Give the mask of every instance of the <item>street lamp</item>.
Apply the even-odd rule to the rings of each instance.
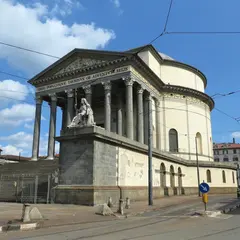
[[[195,140],[196,152],[196,159],[197,169],[197,173],[198,187],[198,196],[200,197],[201,196],[199,187],[200,183],[199,167],[198,155],[197,140],[197,136],[195,136]]]

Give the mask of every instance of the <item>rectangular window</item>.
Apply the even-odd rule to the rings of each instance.
[[[235,155],[237,153],[236,149],[234,149],[233,152]]]

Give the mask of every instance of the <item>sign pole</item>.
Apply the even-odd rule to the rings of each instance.
[[[148,101],[148,203],[150,206],[153,205],[153,201],[152,186],[152,98],[151,94],[147,97],[149,98]]]
[[[195,141],[196,151],[196,161],[197,169],[197,173],[198,187],[200,185],[200,181],[199,168],[198,154],[197,141],[197,137],[195,137]],[[198,189],[198,196],[200,197],[201,196],[199,187]]]

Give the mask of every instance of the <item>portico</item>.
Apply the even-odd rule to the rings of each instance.
[[[54,159],[56,128],[56,108],[61,106],[62,112],[62,132],[64,132],[72,120],[75,115],[75,106],[79,104],[81,98],[84,97],[90,103],[93,110],[96,121],[96,125],[104,128],[108,131],[113,132],[139,142],[143,144],[147,143],[146,136],[144,136],[144,129],[147,128],[147,122],[143,120],[147,118],[148,112],[144,105],[147,100],[147,95],[151,95],[152,104],[156,105],[159,100],[155,94],[154,98],[150,89],[146,89],[146,85],[132,73],[129,66],[129,71],[118,75],[117,77],[100,77],[92,81],[85,83],[79,83],[68,89],[62,88],[53,89],[45,91],[37,91],[36,96],[36,114],[34,128],[34,134],[32,160],[37,160],[38,158],[41,123],[41,109],[43,100],[49,103],[50,118],[49,123],[48,159]],[[156,136],[158,136],[154,144],[157,148],[157,142],[160,142],[160,132],[156,132]],[[156,114],[155,121],[159,120],[157,116],[161,113],[154,110],[153,114]],[[158,125],[159,121],[157,122],[153,125]],[[85,77],[89,78],[91,75]]]

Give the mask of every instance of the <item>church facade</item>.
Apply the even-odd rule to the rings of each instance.
[[[35,118],[32,160],[37,162],[39,149],[42,101],[50,102],[50,120],[48,150],[48,160],[53,160],[55,155],[54,151],[55,141],[60,141],[59,178],[59,183],[55,190],[55,201],[60,203],[95,204],[106,202],[109,196],[115,201],[127,197],[136,200],[147,199],[148,189],[148,122],[152,122],[152,130],[153,162],[152,167],[153,197],[157,198],[166,195],[194,194],[198,192],[197,168],[196,159],[199,159],[199,167],[200,181],[208,182],[211,188],[210,193],[231,193],[236,192],[236,167],[230,164],[214,162],[210,112],[214,107],[214,101],[204,93],[207,83],[206,77],[197,69],[189,65],[177,61],[159,52],[151,44],[124,52],[103,51],[75,49],[55,63],[30,80],[29,83],[36,87],[36,114]],[[95,125],[69,128],[83,97],[89,105],[93,113]],[[57,107],[62,108],[62,127],[60,136],[56,136],[56,115]]]

